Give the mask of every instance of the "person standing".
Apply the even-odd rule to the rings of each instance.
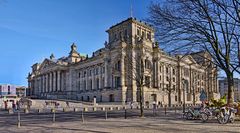
[[[20,102],[18,101],[16,102],[17,110],[20,110]]]
[[[8,106],[8,105],[7,101],[4,101],[5,109],[6,111]]]
[[[153,113],[154,117],[156,114],[156,110],[157,108],[156,103],[157,102],[153,101]]]
[[[15,111],[16,105],[15,106],[15,101],[12,101],[12,107],[13,111]]]

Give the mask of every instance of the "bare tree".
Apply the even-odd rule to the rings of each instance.
[[[156,36],[160,43],[163,48],[168,51],[176,53],[185,53],[190,51],[193,52],[202,50],[206,51],[210,54],[213,61],[209,60],[212,63],[223,70],[227,76],[228,82],[228,103],[233,103],[234,99],[233,84],[233,76],[234,72],[239,71],[239,64],[240,63],[236,64],[237,56],[236,56],[239,52],[239,40],[240,34],[239,21],[236,21],[236,17],[240,15],[236,12],[232,12],[232,17],[217,3],[213,0],[168,0],[161,2],[152,3],[150,7],[150,16],[148,20],[156,29]],[[224,4],[223,8],[234,5],[228,0],[221,0],[221,4]],[[237,7],[239,7],[239,2],[236,1]]]
[[[237,23],[236,25],[239,29],[240,25],[240,1],[238,0],[227,0],[229,1],[223,0],[211,0],[220,7],[223,11],[224,12]],[[240,48],[239,35],[234,35],[235,39],[236,37],[237,45],[237,50],[238,48],[236,55],[237,55],[235,59],[235,62],[231,64],[235,70],[236,72],[240,74]]]
[[[144,87],[149,87],[151,83],[150,79],[152,72],[152,66],[150,60],[144,59],[146,58],[143,53],[145,48],[141,45],[135,45],[136,53],[131,51],[133,50],[132,46],[129,45],[127,49],[126,48],[127,53],[125,59],[126,70],[125,73],[128,84],[129,85],[133,88],[136,84],[137,88],[137,95],[140,106],[140,117],[143,117],[144,115]]]
[[[170,73],[167,77],[168,84],[166,84],[166,88],[164,88],[164,89],[168,95],[168,105],[170,108],[172,104],[171,99],[172,101],[171,96],[172,94],[176,89],[174,85],[172,85],[172,74],[171,70],[167,70],[171,72],[167,72]]]

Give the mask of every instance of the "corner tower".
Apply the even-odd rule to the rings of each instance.
[[[124,41],[128,44],[135,44],[139,41],[142,40],[146,40],[150,42],[154,42],[154,28],[149,25],[148,24],[141,21],[136,20],[136,18],[133,18],[131,17],[117,24],[112,26],[106,31],[108,34],[108,40],[109,44],[112,44],[120,40]]]

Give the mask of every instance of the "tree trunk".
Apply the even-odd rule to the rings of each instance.
[[[172,91],[168,92],[168,106],[171,107],[171,92]]]
[[[143,102],[143,87],[141,85],[140,90],[140,117],[144,117],[144,115],[143,108],[144,110],[143,104],[144,100]]]
[[[195,96],[196,98],[195,93],[195,88],[193,91],[193,105],[197,104],[196,103]]]
[[[232,103],[233,105],[234,99],[234,85],[233,74],[231,73],[227,73],[228,88],[228,96],[227,103],[231,105]]]

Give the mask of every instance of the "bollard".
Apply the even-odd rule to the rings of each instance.
[[[24,113],[28,114],[29,112],[29,111],[26,107],[24,110]]]
[[[51,110],[52,114],[53,112],[53,117],[52,122],[55,123],[55,116],[56,118],[55,113],[56,111],[53,107]]]
[[[165,114],[165,116],[167,112],[166,111],[166,105],[164,106]]]
[[[107,120],[107,108],[105,111],[105,120]]]
[[[81,114],[82,118],[82,122],[84,123],[84,116],[83,111],[84,113],[83,109]]]
[[[8,114],[13,114],[13,110],[12,109],[8,109]]]
[[[20,121],[20,110],[18,110],[18,127],[19,129],[21,124]]]

